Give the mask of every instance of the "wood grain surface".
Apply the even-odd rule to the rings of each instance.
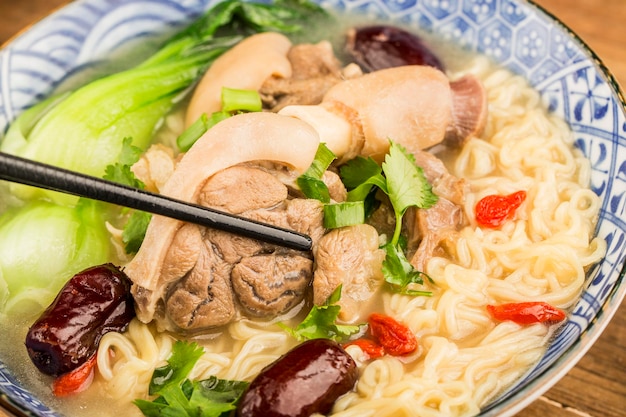
[[[600,338],[571,371],[541,397],[515,416],[517,417],[626,417],[626,305],[623,304]],[[626,0],[538,0],[534,2],[557,17],[567,26],[579,35],[612,72],[621,86],[626,86]],[[61,5],[67,4],[69,0],[0,0],[0,45]],[[0,410],[0,417],[8,416],[5,411]]]

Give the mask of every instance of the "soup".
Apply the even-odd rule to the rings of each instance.
[[[431,292],[417,295],[406,291],[389,291],[381,276],[384,255],[378,244],[388,242],[394,230],[393,212],[379,194],[381,204],[369,219],[367,232],[360,228],[355,241],[362,244],[375,229],[368,260],[360,265],[368,284],[367,299],[355,297],[352,310],[345,302],[351,288],[344,282],[342,307],[353,315],[343,316],[345,324],[359,324],[372,313],[381,313],[402,323],[417,337],[418,347],[409,354],[372,357],[357,344],[347,344],[345,349],[358,365],[359,377],[354,388],[334,403],[332,415],[473,415],[531,368],[541,357],[557,325],[538,323],[527,325],[493,319],[486,306],[539,300],[564,309],[574,304],[584,283],[585,270],[603,256],[605,243],[592,237],[600,199],[589,188],[590,165],[573,146],[570,131],[563,121],[545,111],[537,94],[525,81],[479,56],[446,58],[450,51],[443,49],[441,54],[449,81],[471,75],[481,82],[489,108],[481,133],[456,148],[434,145],[426,147],[444,163],[446,180],[463,182],[469,186],[456,206],[463,215],[450,234],[438,239],[426,258],[414,259],[424,275],[421,283],[413,283],[410,289]],[[194,322],[174,315],[173,283],[190,276],[191,267],[176,273],[161,285],[163,296],[145,302],[126,331],[106,333],[98,347],[96,379],[89,390],[70,399],[54,399],[52,403],[77,413],[101,409],[104,403],[112,413],[141,414],[131,401],[146,396],[153,372],[170,356],[175,339],[194,339],[205,351],[189,376],[194,381],[216,376],[228,380],[250,381],[268,365],[299,343],[278,322],[292,328],[301,322],[312,306],[309,287],[289,305],[267,313],[249,305],[241,309],[241,298],[237,298],[235,311],[219,323]],[[523,203],[498,227],[479,226],[476,221],[476,204],[487,196],[508,196],[520,191],[527,193]],[[241,170],[238,177],[271,175],[287,189],[287,201],[301,201],[292,167],[255,160],[227,168]],[[137,257],[150,260],[157,251],[145,251],[144,245],[136,257],[127,259],[127,270],[135,284],[149,289]],[[166,137],[182,133],[184,105],[168,117],[169,123],[156,140],[163,146],[172,143]],[[325,237],[358,227],[349,225],[345,229],[323,230],[314,240],[313,260],[301,256],[312,274],[322,261],[316,258]],[[184,162],[175,160],[174,153],[159,146],[149,151],[179,168]],[[354,156],[337,145],[334,152],[339,156],[331,170],[335,173]],[[364,74],[348,72],[342,62],[342,77],[358,82]],[[35,375],[34,392],[46,392],[48,383]],[[227,195],[216,185],[208,202]],[[154,187],[167,189],[173,170],[163,182],[153,181]],[[300,113],[282,109],[283,117],[307,117]],[[376,148],[366,155],[381,160],[386,156]],[[22,340],[26,324],[11,326]],[[149,231],[145,242],[161,243],[162,233],[151,240]],[[312,301],[322,305],[329,292]],[[267,254],[268,248],[254,250],[252,255]],[[150,169],[144,182],[157,179]],[[16,363],[24,359],[25,352],[17,353]],[[226,171],[219,168],[211,181]],[[168,246],[179,235],[172,233]],[[342,251],[331,254],[341,260]],[[199,180],[205,190],[206,177]],[[121,408],[109,407],[113,400]],[[196,199],[196,190],[187,191]],[[270,206],[285,206],[282,202]]]

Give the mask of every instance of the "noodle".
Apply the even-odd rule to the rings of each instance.
[[[571,133],[563,121],[551,115],[542,107],[540,95],[520,77],[493,66],[485,58],[476,57],[465,70],[482,79],[487,90],[490,115],[482,140],[469,140],[454,161],[451,173],[468,181],[471,187],[464,209],[469,219],[474,219],[474,205],[483,196],[527,190],[527,198],[516,219],[497,230],[481,229],[472,224],[463,229],[451,250],[454,259],[432,258],[424,271],[434,280],[433,297],[414,297],[392,293],[382,294],[383,312],[400,320],[418,335],[419,348],[412,356],[400,358],[387,356],[366,362],[359,347],[353,346],[346,348],[359,364],[360,376],[354,391],[340,398],[334,406],[333,415],[344,417],[359,416],[471,416],[529,370],[542,356],[553,329],[544,325],[521,326],[510,322],[494,323],[485,310],[486,304],[541,300],[566,309],[576,302],[585,281],[585,269],[601,259],[606,249],[605,241],[592,238],[600,203],[598,196],[589,190],[590,166],[581,154],[573,149]],[[127,401],[145,397],[152,370],[168,357],[174,338],[134,320],[125,334],[108,333],[103,339],[98,354],[99,382],[111,398]],[[214,375],[225,379],[248,380],[297,343],[275,325],[242,320],[228,326],[221,336],[198,341],[206,351],[193,371],[192,378],[201,379]]]

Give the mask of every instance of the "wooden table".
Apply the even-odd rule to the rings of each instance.
[[[517,415],[517,417],[626,417],[626,303],[618,312],[601,337],[591,349],[565,377],[543,396]],[[535,1],[576,32],[598,55],[611,70],[621,85],[626,89],[626,12],[626,0],[537,0]],[[68,0],[0,0],[0,44],[21,30],[56,8],[68,3]],[[7,415],[0,410],[0,417]]]

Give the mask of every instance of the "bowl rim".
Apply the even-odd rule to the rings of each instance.
[[[599,306],[597,313],[573,344],[566,349],[548,368],[537,374],[534,379],[524,384],[521,390],[499,398],[481,410],[479,417],[512,417],[536,400],[560,381],[588,352],[602,334],[620,307],[626,308],[626,286],[624,282],[626,274],[626,260],[625,260],[614,284],[606,297],[605,301]],[[542,14],[574,40],[586,59],[590,60],[593,65],[604,79],[621,106],[622,111],[626,114],[626,98],[620,84],[609,68],[584,39],[583,39],[558,17],[541,5],[537,4],[534,0],[512,0],[535,9],[537,13]],[[54,15],[67,8],[76,7],[82,3],[88,3],[93,0],[71,0],[66,3],[53,8],[49,13],[31,22],[0,44],[0,50],[7,47],[17,39]],[[0,411],[5,410],[13,414],[17,417],[40,417],[39,413],[23,406],[0,387]],[[54,415],[58,415],[58,411],[51,409]]]

